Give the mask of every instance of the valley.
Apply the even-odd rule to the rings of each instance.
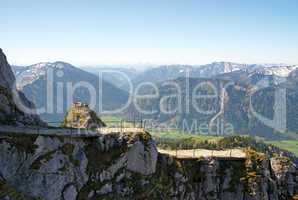
[[[298,1],[264,0],[211,1],[201,0],[141,1],[137,0],[121,1],[98,0],[86,1],[71,1],[67,0],[51,1],[34,0],[18,1],[0,1],[1,44],[0,49],[0,200],[298,200],[298,12]]]
[[[190,113],[184,111],[165,114],[156,100],[141,101],[142,106],[161,109],[156,113],[146,116],[134,112],[138,110],[135,105],[120,113],[106,115],[99,111],[95,112],[89,104],[85,91],[78,90],[78,99],[72,99],[73,104],[64,113],[57,103],[52,104],[62,113],[48,113],[52,116],[45,119],[56,119],[56,126],[43,122],[36,113],[25,113],[15,100],[14,94],[23,94],[17,88],[24,92],[23,101],[33,109],[34,105],[26,97],[36,97],[37,91],[39,99],[37,106],[49,106],[48,98],[48,89],[46,81],[48,72],[47,67],[58,75],[74,73],[76,78],[51,79],[53,85],[57,85],[55,91],[62,95],[59,90],[66,82],[77,83],[90,80],[96,82],[95,76],[65,63],[39,65],[26,69],[26,78],[19,74],[16,80],[26,80],[13,87],[14,77],[5,56],[1,50],[2,57],[0,68],[4,78],[0,85],[4,89],[0,96],[4,100],[1,106],[7,110],[1,113],[4,120],[0,122],[0,198],[9,199],[43,199],[47,200],[58,199],[70,200],[81,199],[161,199],[191,199],[195,197],[201,199],[232,199],[258,200],[264,196],[276,200],[283,196],[294,198],[298,190],[297,169],[295,164],[297,160],[294,143],[270,141],[264,138],[265,142],[253,137],[235,134],[229,135],[210,135],[195,131],[185,131],[179,126],[171,130],[166,124],[173,123],[173,117],[179,125],[179,118],[206,120],[214,121],[223,115],[227,119],[234,119],[224,113],[230,108],[225,98],[233,99],[232,106],[246,104],[242,101],[245,95],[238,87],[232,86],[233,96],[222,92],[220,96],[208,96],[207,101],[197,101],[204,111],[219,111],[217,115],[206,117],[203,113],[195,112],[197,106],[189,107]],[[183,90],[199,84],[214,83],[214,87],[203,87],[202,95],[212,95],[226,80],[192,78],[188,80],[190,84],[182,77],[173,81],[182,87],[182,98],[187,105],[187,95]],[[119,100],[118,95],[129,94],[107,82],[101,84],[109,89],[109,93],[117,96],[113,101],[108,99],[106,107]],[[171,104],[177,105],[177,96],[170,95],[173,90],[158,82],[162,94],[167,94]],[[239,117],[233,124],[238,125],[241,121]],[[36,76],[31,69],[41,72]],[[149,89],[139,91],[146,92],[153,92]],[[149,118],[158,120],[154,124]],[[292,179],[292,183],[286,183],[288,179]],[[53,98],[59,100],[59,95]],[[178,186],[179,192],[174,191]]]
[[[13,71],[16,75],[17,85],[37,107],[45,107],[46,111],[40,116],[51,125],[59,125],[72,102],[80,101],[90,103],[95,95],[94,109],[106,122],[110,126],[118,126],[123,123],[127,126],[135,126],[136,121],[146,121],[147,128],[152,129],[154,135],[154,130],[159,130],[158,134],[163,135],[163,130],[167,131],[172,130],[174,136],[169,136],[173,140],[179,140],[180,136],[174,133],[190,133],[194,136],[199,134],[202,138],[206,137],[236,135],[249,135],[262,138],[267,142],[297,153],[295,144],[297,140],[296,100],[296,66],[271,64],[272,65],[242,64],[221,62],[198,66],[182,65],[162,66],[138,71],[130,68],[126,69],[114,68],[88,68],[84,71],[67,63],[61,62],[54,63],[41,63],[25,67],[15,67]],[[252,114],[250,107],[252,103],[255,112],[268,118],[269,122],[274,116],[272,100],[268,105],[268,98],[274,99],[274,90],[286,89],[286,132],[281,132],[271,127],[270,123],[265,124]],[[94,86],[96,93],[91,95],[88,87],[75,88],[70,99],[66,100],[66,93],[62,90],[63,95],[59,100],[59,87],[66,87],[66,83],[73,86],[82,81]],[[47,103],[48,97],[34,94],[46,94],[47,88],[47,73],[52,70],[54,74],[52,85],[53,91],[53,98],[52,113],[47,112],[48,105]],[[107,109],[119,107],[127,103],[128,107],[114,114],[104,114]],[[156,89],[150,86],[157,86],[159,96],[143,100],[133,95],[153,95]],[[100,80],[96,74],[105,73],[107,77],[103,77],[103,91],[98,90],[98,84]],[[131,85],[133,92],[129,93],[122,85]],[[149,81],[150,85],[138,86]],[[59,73],[68,77],[59,77]],[[109,73],[115,73],[111,78]],[[196,98],[197,94],[204,96]],[[119,77],[115,74],[118,69]],[[150,111],[144,114],[143,110]],[[278,142],[281,140],[286,142]]]
[[[163,66],[141,71],[131,71],[131,69],[119,71],[119,76],[114,75],[112,80],[108,80],[109,70],[105,68],[98,72],[107,72],[107,78],[103,77],[103,86],[97,86],[101,79],[97,76],[66,63],[42,63],[23,68],[18,66],[14,69],[17,79],[17,85],[36,106],[42,108],[41,118],[48,122],[61,121],[72,102],[80,101],[93,104],[93,109],[99,114],[110,113],[116,110],[116,115],[130,121],[136,118],[141,119],[154,120],[167,126],[172,126],[185,132],[200,132],[208,126],[207,134],[220,134],[224,135],[237,133],[244,134],[256,134],[261,137],[272,139],[292,139],[297,136],[283,135],[273,128],[270,120],[274,117],[273,104],[266,103],[268,98],[274,99],[274,91],[286,90],[285,102],[287,119],[287,124],[280,128],[292,133],[296,131],[296,92],[293,88],[293,84],[297,84],[295,76],[296,66],[256,65],[247,65],[223,62],[200,66]],[[132,87],[130,92],[118,86],[123,83],[122,71],[127,78],[126,83]],[[142,101],[142,96],[153,94],[157,88],[159,96]],[[54,73],[52,85],[47,85],[47,71]],[[72,88],[70,97],[64,92],[67,90],[66,83]],[[43,94],[51,88],[50,97],[35,94]],[[257,118],[264,115],[268,122],[262,122]],[[218,122],[225,124],[223,128],[216,127]],[[53,99],[53,105],[46,104],[48,99]],[[222,89],[226,90],[224,96],[219,96]],[[80,82],[86,83],[81,87],[75,87]],[[145,77],[150,78],[149,85],[141,85],[148,82]],[[255,114],[250,112],[253,105]],[[197,99],[196,95],[203,95]],[[59,78],[56,74],[64,76]],[[59,96],[59,92],[64,94]]]

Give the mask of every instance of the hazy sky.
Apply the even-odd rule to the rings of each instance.
[[[202,64],[217,61],[229,61],[251,63],[265,63],[263,62],[298,64],[298,0],[292,0],[207,0],[79,0],[0,0],[0,46],[7,55],[10,63],[15,64],[30,64],[42,61],[53,61],[60,60],[79,65],[152,63],[157,64]]]

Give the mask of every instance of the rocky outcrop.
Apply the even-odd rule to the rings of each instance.
[[[91,138],[74,138],[67,136],[36,136],[23,135],[13,136],[9,134],[0,136],[0,180],[2,187],[0,187],[0,200],[4,193],[8,198],[13,199],[9,194],[25,195],[33,199],[57,200],[88,199],[162,199],[185,200],[257,200],[261,199],[268,200],[278,200],[289,199],[297,193],[297,174],[295,167],[291,161],[282,157],[269,159],[264,155],[249,150],[247,160],[189,159],[179,159],[158,153],[154,143],[149,134],[145,132],[138,133],[125,133],[101,135]]]
[[[20,193],[23,193],[34,198],[39,198],[47,200],[66,199],[64,200],[78,199],[87,199],[92,196],[97,196],[109,194],[120,188],[118,184],[128,173],[135,174],[142,176],[148,176],[156,172],[157,152],[154,142],[146,133],[122,134],[118,134],[102,135],[95,138],[80,138],[48,136],[34,136],[22,135],[14,136],[2,134],[0,140],[0,168],[1,180]],[[8,194],[0,186],[0,199],[2,194]]]
[[[298,170],[292,162],[286,157],[280,157],[276,158],[272,158],[270,161],[271,167],[273,174],[275,180],[278,187],[282,187],[283,183],[287,183],[287,187],[283,188],[283,190],[279,192],[281,193],[279,194],[288,194],[292,196],[295,194],[298,195]]]
[[[151,148],[155,146],[154,142],[150,140],[145,147],[141,141],[136,142],[127,154],[127,166],[129,170],[134,171],[140,173],[144,175],[149,175],[154,173],[156,169],[156,165],[157,161],[158,153],[156,148]]]
[[[37,115],[31,113],[29,114],[25,113],[18,105],[23,105],[28,108],[34,108],[34,105],[30,102],[27,99],[22,93],[16,91],[15,85],[15,78],[12,71],[10,66],[7,61],[6,57],[0,48],[0,124],[28,125],[45,125],[39,118]]]
[[[89,128],[94,129],[106,126],[104,122],[98,117],[96,113],[89,108],[88,105],[80,102],[76,102],[70,109],[67,113],[65,117],[63,122],[62,127],[73,128]]]
[[[1,48],[0,50],[0,86],[6,88],[11,88],[13,83],[15,82],[15,78],[10,66],[7,61],[6,57]]]
[[[262,199],[267,200],[284,200],[291,199],[298,193],[297,186],[298,186],[297,173],[292,162],[288,160],[288,167],[285,167],[283,163],[277,164],[288,170],[279,170],[279,177],[286,177],[286,179],[280,179],[276,177],[276,168],[271,164],[277,160],[282,160],[286,158],[275,158],[271,161],[264,155],[249,150],[248,156],[246,161],[242,160],[224,160],[212,159],[188,160],[174,159],[165,155],[159,157],[157,172],[153,177],[154,183],[156,186],[155,190],[151,195],[157,198],[159,195],[161,199],[198,200],[258,200]]]

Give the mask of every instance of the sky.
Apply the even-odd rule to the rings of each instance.
[[[39,0],[0,0],[0,46],[6,54],[10,63],[18,65],[26,65],[48,61],[63,61],[78,65],[84,65],[95,66],[105,64],[117,65],[170,64],[204,64],[217,61],[227,61],[243,63],[279,63],[298,64],[298,0],[176,0],[51,0],[47,1]]]

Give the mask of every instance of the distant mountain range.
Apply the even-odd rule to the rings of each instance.
[[[140,70],[132,68],[102,67],[82,67],[81,70],[97,75],[102,75],[104,80],[122,89],[127,90],[129,80],[135,85],[142,82],[161,82],[167,80],[176,79],[176,78],[189,76],[193,78],[215,78],[237,81],[252,79],[251,77],[262,76],[271,76],[275,78],[278,83],[295,72],[298,67],[298,65],[274,64],[243,64],[228,62],[215,62],[210,64],[193,66],[191,65],[163,65],[158,67],[148,68],[145,70]],[[44,62],[46,63],[40,63],[33,65],[24,67],[18,66],[13,66],[13,69],[17,78],[22,80],[18,81],[20,88],[41,75],[44,75],[45,69],[49,68],[58,63],[63,65],[74,66],[62,62],[50,63]],[[22,77],[27,76],[26,80]]]
[[[173,94],[173,89],[163,83],[172,80],[182,88],[182,102],[185,103],[189,97],[186,96],[186,81],[188,74],[190,78],[188,88],[191,92],[199,83],[207,81],[215,85],[220,95],[220,85],[232,82],[233,84],[228,87],[224,99],[224,111],[218,116],[199,113],[192,107],[189,108],[189,113],[184,106],[181,111],[171,114],[165,114],[158,110],[155,114],[145,115],[137,112],[135,107],[132,104],[124,113],[118,113],[128,118],[131,118],[136,116],[155,120],[160,123],[170,125],[175,124],[181,129],[185,119],[189,126],[194,119],[199,123],[211,122],[209,120],[221,119],[233,125],[235,132],[245,134],[254,134],[270,138],[288,138],[288,136],[279,134],[278,132],[265,125],[252,116],[249,110],[250,95],[251,89],[262,88],[252,96],[252,102],[257,112],[269,118],[273,117],[274,90],[280,88],[285,88],[287,91],[287,132],[298,132],[298,90],[298,66],[293,66],[282,64],[240,64],[228,62],[217,62],[201,66],[177,65],[162,66],[140,70],[124,68],[86,68],[80,69],[64,62],[56,62],[52,63],[41,63],[25,67],[14,66],[13,68],[17,79],[17,85],[25,94],[25,95],[39,107],[46,106],[48,99],[46,96],[46,73],[49,69],[54,71],[53,83],[54,85],[54,110],[62,110],[62,113],[42,114],[41,117],[47,121],[61,121],[69,106],[66,103],[66,95],[64,90],[63,95],[57,93],[57,83],[63,84],[64,88],[67,82],[74,84],[84,81],[89,83],[95,87],[97,92],[102,87],[103,93],[96,93],[97,98],[102,97],[102,102],[98,100],[96,103],[96,108],[100,108],[101,104],[105,110],[116,108],[125,104],[129,96],[128,89],[129,84],[126,78],[130,79],[132,85],[136,87],[139,83],[150,82],[155,83],[159,90],[159,97],[155,99],[140,102],[141,107],[153,109],[157,108],[164,97],[168,96]],[[199,107],[204,110],[213,109],[216,113],[220,112],[221,106],[220,101],[223,97],[219,96],[216,98],[198,102]],[[88,91],[83,88],[78,88],[74,94],[73,101],[80,101],[88,103],[90,99]],[[174,98],[169,98],[166,103],[169,108],[177,105],[177,100]],[[103,80],[100,84],[98,76],[101,72]],[[150,92],[150,89],[141,89],[142,93]],[[120,76],[117,72],[123,73],[126,77]],[[208,94],[208,88],[201,92]],[[100,109],[94,109],[99,113],[103,110]],[[63,77],[59,77],[59,73],[63,73]]]
[[[282,64],[277,65],[275,64],[242,64],[227,62],[214,62],[214,63],[203,65],[198,66],[182,65],[176,65],[162,66],[148,69],[138,75],[133,81],[135,83],[150,81],[154,80],[155,82],[174,79],[176,78],[189,76],[195,78],[209,78],[218,76],[222,75],[226,75],[230,74],[230,76],[236,75],[235,78],[239,75],[246,74],[245,76],[251,76],[255,74],[268,75],[272,75],[278,77],[287,77],[291,72],[295,70],[298,66],[293,66]]]
[[[209,124],[211,120],[222,120],[226,123],[232,124],[236,133],[248,134],[252,134],[264,137],[278,139],[284,139],[290,137],[298,138],[295,134],[291,136],[282,134],[261,122],[250,112],[250,97],[254,108],[257,113],[271,119],[273,118],[274,110],[273,106],[275,101],[274,91],[283,88],[287,90],[286,103],[286,122],[287,132],[298,132],[298,102],[298,94],[297,89],[298,71],[297,66],[290,66],[282,64],[278,65],[273,64],[255,65],[247,65],[221,62],[202,66],[162,66],[157,68],[149,69],[139,75],[135,81],[135,84],[147,81],[158,83],[159,98],[157,98],[140,102],[140,106],[146,110],[153,110],[158,109],[156,113],[144,116],[146,118],[152,119],[164,124],[176,126],[181,129],[186,129],[185,124],[190,128],[194,123],[201,124]],[[187,90],[193,91],[198,84],[207,81],[214,85],[220,94],[220,84],[233,83],[227,89],[224,99],[224,110],[220,115],[216,116],[220,111],[220,97],[213,99],[201,100],[198,104],[201,109],[206,110],[213,110],[216,112],[212,115],[208,115],[197,112],[194,107],[188,108],[189,112],[185,109],[185,104],[191,104],[192,96],[187,96]],[[176,92],[166,84],[168,80],[174,81],[182,90],[182,98],[183,106],[181,111],[170,114],[164,114],[160,109],[160,104],[163,99],[176,94]],[[167,98],[166,107],[172,108],[178,105],[177,98]],[[135,107],[131,107],[127,114],[129,117],[141,115]],[[184,84],[189,80],[189,88]],[[251,95],[252,91],[258,89],[255,94]],[[189,74],[190,79],[186,78]]]
[[[178,92],[175,87],[169,87],[166,80],[158,84],[158,90],[159,94],[157,98],[143,100],[141,99],[137,102],[137,106],[130,106],[125,115],[129,118],[136,116],[152,120],[160,124],[156,128],[167,127],[185,131],[195,133],[199,132],[203,129],[205,134],[225,135],[229,134],[227,124],[232,125],[233,129],[232,133],[247,134],[273,139],[298,139],[297,130],[298,132],[298,79],[289,80],[279,85],[272,84],[253,93],[254,85],[235,82],[226,88],[226,92],[222,95],[221,90],[223,85],[228,85],[229,81],[211,78],[179,78],[168,82],[177,84],[181,90],[181,100],[177,98]],[[286,90],[286,103],[285,118],[286,134],[275,129],[262,121],[253,114],[250,106],[250,102],[254,109],[254,112],[272,121],[275,112],[274,103],[276,100],[275,91],[283,88]],[[213,91],[209,94],[210,89],[208,85],[197,90],[196,87],[202,83],[210,83],[215,89],[218,94],[215,98],[200,98],[193,100],[195,94],[212,95]],[[155,94],[152,88],[148,88],[145,94]],[[144,110],[150,113],[144,114],[138,110]],[[211,110],[213,113],[206,113]],[[193,91],[197,91],[194,95]],[[167,113],[173,111],[172,113]]]

